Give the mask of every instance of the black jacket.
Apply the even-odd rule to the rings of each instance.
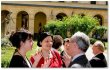
[[[84,55],[82,55],[78,57],[73,61],[71,62],[70,63],[69,67],[77,68],[84,67],[91,67],[91,66],[86,56]]]
[[[28,65],[22,56],[18,55],[13,55],[13,56],[10,63],[9,67],[30,67]]]
[[[64,62],[62,57],[64,56],[64,51],[62,51],[60,55],[62,60],[62,67],[64,67],[65,69],[66,66]]]
[[[92,67],[107,67],[107,62],[105,57],[102,52],[101,54],[99,54],[94,57],[90,60],[90,63]]]

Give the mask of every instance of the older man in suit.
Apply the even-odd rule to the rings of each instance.
[[[69,46],[66,50],[67,54],[72,57],[71,58],[70,61],[66,56],[66,55],[62,58],[65,58],[63,60],[65,63],[66,67],[77,68],[78,68],[82,67],[80,68],[85,67],[91,67],[91,66],[85,54],[85,53],[87,50],[90,44],[90,41],[88,36],[82,32],[78,32],[76,33],[71,37],[69,42]]]
[[[107,62],[105,57],[103,53],[104,51],[104,44],[100,41],[96,41],[93,45],[92,49],[93,51],[94,56],[95,55],[90,61],[91,66],[94,67],[107,67]]]

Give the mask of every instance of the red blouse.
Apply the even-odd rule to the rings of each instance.
[[[55,50],[51,50],[51,52],[53,56],[51,59],[50,63],[49,68],[58,68],[62,67],[62,61],[59,53]],[[41,67],[42,64],[44,64],[44,57],[42,57],[39,62],[37,66],[35,67]],[[35,60],[34,59],[32,55],[30,59],[30,60],[32,64],[33,64]],[[34,56],[35,56],[35,55],[34,54]]]

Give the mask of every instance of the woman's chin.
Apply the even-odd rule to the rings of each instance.
[[[48,47],[48,50],[51,50],[51,47]]]

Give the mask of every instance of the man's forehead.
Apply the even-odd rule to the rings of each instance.
[[[72,39],[73,38],[70,38],[70,42]]]
[[[68,41],[73,42],[74,42],[74,39],[73,38],[69,38],[71,39]]]
[[[93,45],[92,47],[96,47],[98,45],[94,44]]]

